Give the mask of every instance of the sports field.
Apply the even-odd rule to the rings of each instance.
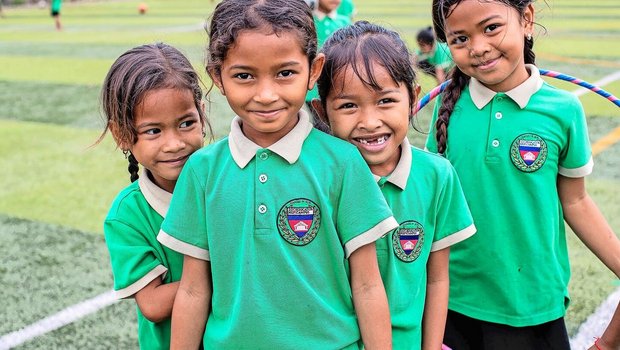
[[[48,8],[28,7],[4,7],[5,17],[0,19],[0,245],[0,350],[15,344],[22,349],[122,349],[137,348],[134,301],[123,301],[110,305],[104,294],[112,288],[112,278],[102,232],[102,221],[113,198],[129,181],[125,160],[108,135],[101,144],[91,147],[103,129],[97,101],[100,85],[113,59],[129,48],[140,44],[161,41],[175,45],[190,57],[197,70],[202,71],[206,35],[202,28],[214,5],[208,0],[172,1],[152,0],[146,15],[138,15],[138,1],[65,1],[62,8],[63,32],[56,32]],[[539,67],[566,73],[597,84],[616,95],[620,95],[620,22],[620,8],[616,0],[589,1],[538,1],[537,20],[540,24],[535,47]],[[588,178],[588,188],[616,232],[620,233],[620,153],[620,109],[596,94],[588,93],[580,96],[588,116],[592,144],[607,136],[611,142],[597,149],[594,174]],[[573,300],[567,318],[571,334],[618,285],[617,279],[569,232],[573,276],[570,288]],[[430,0],[356,0],[357,18],[371,20],[400,31],[413,49],[417,30],[430,24]],[[232,114],[215,89],[210,96],[211,106],[209,113],[217,138],[226,135]],[[427,129],[430,107],[419,113],[419,128]],[[434,87],[433,80],[423,75],[420,79],[424,93]],[[425,136],[413,131],[409,135],[414,144],[421,145]],[[574,92],[576,86],[550,79],[555,85]],[[69,307],[70,311],[41,323],[36,323]]]

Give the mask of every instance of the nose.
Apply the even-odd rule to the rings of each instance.
[[[165,136],[165,138],[164,143],[162,148],[162,152],[173,153],[177,152],[181,150],[185,147],[185,143],[181,136],[178,132],[172,132]]]
[[[262,81],[259,81],[259,84],[257,84],[253,99],[257,102],[261,104],[266,105],[273,103],[279,99],[279,95],[275,83],[268,79],[262,79]]]
[[[368,131],[372,131],[377,129],[381,127],[383,123],[378,112],[370,109],[361,108],[359,113],[358,126],[361,129]]]
[[[469,45],[470,55],[473,57],[483,57],[486,53],[490,51],[490,46],[486,40],[482,38],[477,38],[479,39],[470,39],[470,47]]]

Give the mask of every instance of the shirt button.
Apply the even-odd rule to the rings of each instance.
[[[498,119],[502,119],[503,116],[501,112],[497,112],[495,115],[495,118]]]
[[[502,101],[503,99],[502,95],[501,97],[500,95],[497,99],[498,101]]]
[[[501,143],[497,140],[493,140],[492,143],[493,147],[498,147],[500,144]]]
[[[264,152],[260,154],[259,157],[262,160],[267,160],[269,157],[268,153]]]
[[[259,213],[263,214],[266,213],[267,209],[268,208],[264,205],[262,204],[258,206],[258,209]]]
[[[259,180],[261,183],[265,183],[266,182],[268,178],[266,174],[263,174],[259,175]]]

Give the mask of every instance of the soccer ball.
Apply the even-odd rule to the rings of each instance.
[[[143,15],[147,12],[148,8],[149,7],[145,4],[147,3],[140,3],[138,6],[138,10],[139,14]]]

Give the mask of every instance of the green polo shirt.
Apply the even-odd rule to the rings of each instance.
[[[183,255],[160,244],[156,238],[170,202],[171,194],[154,184],[149,178],[146,172],[143,172],[138,181],[132,183],[118,194],[111,207],[104,223],[105,240],[109,251],[114,279],[114,288],[117,298],[127,298],[132,297],[139,291],[156,278],[161,278],[163,283],[168,283],[179,281],[182,273]],[[170,341],[170,318],[158,323],[154,323],[145,318],[137,306],[138,332],[140,347],[144,349],[168,349]]]
[[[446,159],[411,146],[406,138],[401,145],[401,155],[398,165],[388,177],[375,176],[387,202],[400,226],[376,243],[379,266],[388,297],[392,324],[394,349],[420,349],[422,338],[422,320],[425,302],[427,282],[427,263],[432,252],[447,248],[473,235],[476,230],[459,181],[454,169]]]
[[[354,17],[356,10],[355,11],[355,6],[352,0],[342,0],[340,4],[337,9],[337,13],[351,19]]]
[[[416,51],[418,57],[418,61],[426,60],[432,65],[443,69],[447,71],[453,67],[454,63],[449,49],[448,44],[437,41],[436,40],[434,49],[428,53],[423,53],[419,50]]]
[[[397,226],[395,221],[365,162],[354,146],[313,128],[306,113],[300,112],[300,121],[286,136],[267,148],[261,148],[243,135],[238,117],[234,119],[228,137],[195,153],[187,162],[178,181],[168,214],[158,238],[163,243],[185,254],[210,261],[213,285],[212,308],[208,318],[204,339],[205,349],[357,349],[360,336],[349,280],[348,258],[357,248],[375,241]]]
[[[319,51],[329,36],[337,30],[350,24],[350,18],[346,16],[342,15],[335,11],[328,14],[315,10],[313,13],[314,21],[316,29],[318,42],[318,49]],[[319,98],[317,86],[315,84],[315,87],[307,93],[306,100],[308,102]]]
[[[463,92],[449,121],[446,157],[456,169],[478,230],[476,235],[451,250],[451,271],[450,309],[477,319],[514,326],[536,325],[562,317],[569,302],[567,287],[570,275],[562,208],[558,196],[556,184],[558,176],[581,177],[588,175],[592,169],[592,158],[585,117],[580,101],[570,93],[551,86],[544,82],[535,66],[527,65],[531,77],[512,91],[495,93],[473,78]],[[437,151],[433,129],[425,145],[429,150]]]

